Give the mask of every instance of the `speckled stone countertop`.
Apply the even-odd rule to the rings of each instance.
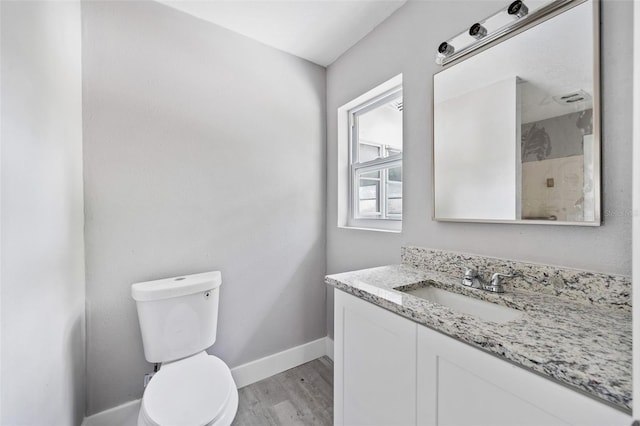
[[[513,288],[502,294],[496,294],[463,286],[461,282],[462,275],[456,276],[449,273],[432,271],[405,264],[380,267],[331,275],[324,280],[328,284],[433,329],[578,389],[603,400],[627,412],[631,410],[632,386],[632,331],[631,310],[595,304],[583,303],[558,296]],[[399,291],[419,287],[429,285],[524,311],[522,317],[502,324],[490,322],[454,311],[446,307]]]

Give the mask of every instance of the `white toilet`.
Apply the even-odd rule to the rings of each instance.
[[[230,425],[236,414],[238,403],[238,392],[228,366],[219,358],[207,354],[206,349],[214,344],[216,339],[219,290],[221,283],[221,275],[219,271],[132,284],[132,297],[136,302],[145,356],[150,363],[161,363],[161,367],[146,387],[138,417],[138,426],[202,426],[206,425],[225,426]]]

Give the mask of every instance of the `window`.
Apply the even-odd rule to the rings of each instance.
[[[349,110],[349,145],[350,151],[349,174],[349,225],[358,227],[358,222],[363,220],[398,221],[402,220],[402,128],[403,106],[401,86],[397,86]]]

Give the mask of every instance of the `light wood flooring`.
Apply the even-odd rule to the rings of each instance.
[[[325,425],[329,426],[333,424],[333,362],[325,356],[263,380],[239,389],[239,404],[236,416],[231,426],[306,426]]]

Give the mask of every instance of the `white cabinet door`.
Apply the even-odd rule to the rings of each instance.
[[[417,386],[418,404],[418,425],[459,426],[516,426],[534,425],[627,426],[631,425],[631,417],[593,399],[489,354],[422,326],[418,326],[418,382]]]
[[[416,336],[417,324],[411,321],[341,291],[335,291],[334,409],[335,425],[403,426],[416,424]]]

